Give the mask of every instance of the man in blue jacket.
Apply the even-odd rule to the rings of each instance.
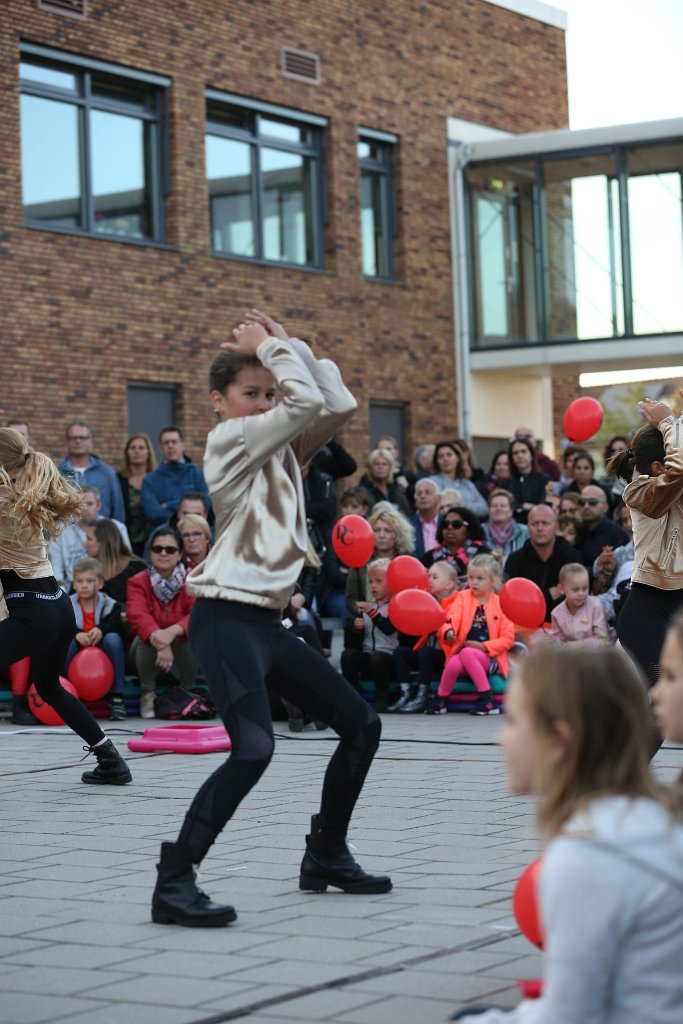
[[[141,498],[146,520],[152,528],[167,522],[176,511],[183,495],[190,491],[200,492],[206,499],[206,507],[210,506],[208,490],[202,471],[190,461],[185,459],[185,448],[183,435],[180,429],[174,426],[164,427],[160,434],[160,446],[164,462],[154,471],[147,474],[143,480]]]
[[[92,486],[96,487],[100,493],[101,507],[100,516],[125,522],[125,512],[120,485],[115,470],[92,452],[93,443],[91,430],[88,424],[82,421],[73,421],[66,426],[66,435],[68,454],[57,466],[60,473],[75,486],[82,489]]]

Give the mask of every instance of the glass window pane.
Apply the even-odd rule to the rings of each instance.
[[[681,214],[681,172],[665,172],[660,174],[639,175],[628,179],[630,247],[633,300],[633,328],[635,334],[673,332],[683,330],[683,236]]]
[[[357,145],[357,153],[359,160],[366,159],[370,158],[371,152],[371,148],[369,143],[364,141],[360,141]]]
[[[507,339],[509,333],[508,312],[506,237],[505,232],[505,200],[479,195],[476,202],[476,236],[475,240],[478,257],[478,266],[480,286],[480,317],[483,335],[488,339],[495,338]]]
[[[21,131],[23,200],[26,218],[68,227],[81,227],[80,204],[81,185],[80,171],[79,110],[74,105],[23,94],[21,98]]]
[[[98,232],[136,238],[151,237],[150,195],[146,180],[146,167],[148,163],[147,141],[144,122],[134,117],[93,110],[91,114],[91,166],[94,213],[94,230]]]
[[[388,242],[385,212],[387,204],[384,200],[386,184],[385,176],[371,172],[363,171],[361,175],[361,232],[363,273],[367,276],[388,276],[387,256]]]
[[[312,209],[312,174],[311,161],[301,156],[263,147],[261,151],[261,168],[264,209],[264,254],[266,259],[291,262],[303,265],[312,264],[315,259],[315,251]]]
[[[240,256],[253,257],[259,254],[253,204],[252,181],[252,147],[247,143],[207,135],[206,140],[206,155],[211,211],[212,248],[216,251],[229,253]]]
[[[259,117],[259,134],[275,138],[294,143],[306,143],[307,129],[301,126],[287,123],[270,119],[263,117]]]
[[[224,126],[228,128],[234,128],[244,131],[253,131],[254,116],[252,111],[235,107],[231,107],[219,102],[207,100],[207,122],[214,124]]]
[[[69,72],[43,66],[24,61],[20,65],[20,79],[29,81],[73,92],[77,90],[77,76]]]
[[[546,279],[549,335],[553,338],[600,338],[617,336],[623,328],[623,287],[620,248],[615,227],[618,223],[618,206],[612,182],[614,175],[614,160],[612,154],[599,154],[564,160],[544,161],[545,201],[547,252]]]
[[[150,105],[151,94],[148,88],[142,83],[137,83],[128,79],[102,76],[93,76],[91,89],[94,100],[114,101],[143,109]]]

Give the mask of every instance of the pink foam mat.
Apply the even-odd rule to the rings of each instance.
[[[223,726],[210,726],[185,724],[145,729],[143,737],[137,737],[128,741],[128,748],[134,752],[168,751],[186,754],[197,754],[231,750],[231,741]]]

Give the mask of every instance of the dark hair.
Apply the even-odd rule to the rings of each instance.
[[[463,478],[463,471],[461,455],[460,451],[454,443],[450,441],[440,441],[435,446],[434,453],[432,462],[435,475],[441,472],[438,463],[438,455],[440,450],[446,448],[450,449],[456,456],[455,479]]]
[[[594,460],[590,453],[584,450],[580,450],[582,451],[577,452],[576,457],[574,461],[574,468],[577,462],[581,459],[587,460],[590,464],[593,475],[595,470],[595,465]]]
[[[181,441],[184,441],[184,435],[182,431],[178,426],[174,425],[168,425],[161,429],[159,433],[159,441],[166,433],[177,433]]]
[[[455,438],[453,443],[460,451],[469,456],[469,463],[471,468],[473,469],[477,468],[476,456],[472,447],[464,438]]]
[[[503,455],[508,456],[508,464],[510,460],[509,457],[509,453],[508,449],[499,449],[494,455],[492,459],[489,471],[489,476],[495,475],[495,465],[499,458]]]
[[[577,541],[581,539],[582,533],[582,521],[576,516],[568,513],[564,513],[558,516],[557,525],[560,531],[564,528],[570,525],[575,526]]]
[[[148,545],[151,549],[151,545],[154,544],[158,537],[165,536],[169,536],[173,537],[177,544],[180,552],[182,552],[183,546],[182,540],[176,528],[171,526],[162,524],[154,529],[151,534],[148,541]]]
[[[485,536],[478,516],[464,506],[452,506],[443,511],[437,527],[436,538],[439,544],[443,544],[443,523],[450,513],[456,513],[463,521],[467,527],[467,539],[474,541],[485,541]]]
[[[227,351],[221,351],[213,360],[209,369],[209,391],[215,390],[223,394],[231,384],[235,382],[240,372],[245,368],[262,366],[257,356]]]
[[[562,454],[562,461],[564,466],[566,467],[567,461],[572,457],[576,457],[580,454],[584,454],[585,449],[577,445],[569,444],[564,450]]]
[[[662,435],[658,428],[647,424],[640,428],[631,440],[630,447],[623,451],[612,456],[605,467],[607,473],[629,483],[636,468],[639,474],[650,475],[651,464],[655,461],[664,461],[666,452]]]
[[[517,479],[521,476],[515,464],[512,454],[512,450],[515,445],[522,445],[526,446],[531,456],[531,472],[539,472],[537,455],[537,451],[533,443],[526,438],[520,438],[516,437],[509,443],[508,450],[508,454],[510,470],[512,476]]]
[[[187,491],[182,494],[178,505],[178,509],[185,499],[196,500],[201,500],[202,503],[205,509],[207,509],[207,501],[206,497],[202,492],[196,491]]]
[[[628,437],[623,435],[614,435],[607,443],[604,450],[604,462],[607,463],[614,453],[611,451],[612,447],[617,440],[623,442],[625,448],[628,448],[630,441]]]
[[[345,499],[352,499],[358,503],[366,506],[368,512],[372,510],[374,503],[374,499],[371,493],[365,488],[359,485],[354,486],[349,486],[344,488],[341,495],[340,504],[344,503]]]

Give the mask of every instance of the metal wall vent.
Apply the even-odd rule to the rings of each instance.
[[[317,85],[320,84],[320,57],[316,54],[288,47],[281,47],[281,71],[284,77]]]
[[[87,12],[87,0],[37,0],[37,8],[43,10],[50,12],[82,19],[86,18]]]

